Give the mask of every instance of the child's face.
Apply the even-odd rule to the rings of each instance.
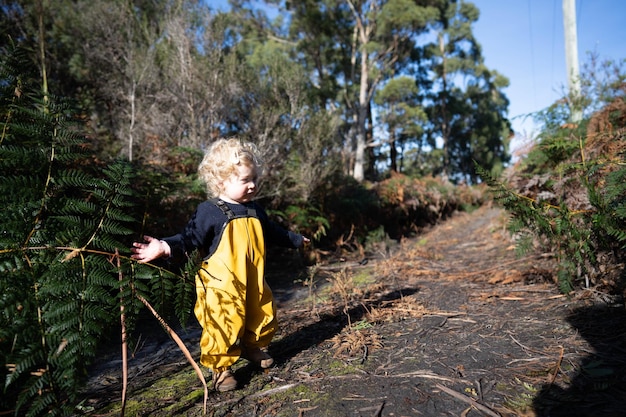
[[[237,165],[236,168],[236,173],[231,174],[223,183],[223,190],[220,197],[227,200],[231,200],[238,203],[243,203],[251,201],[257,191],[256,183],[258,178],[255,166]]]

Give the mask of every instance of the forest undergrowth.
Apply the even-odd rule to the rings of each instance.
[[[556,285],[556,259],[550,254],[536,252],[517,257],[513,240],[506,230],[507,214],[501,209],[487,204],[471,213],[458,212],[414,238],[378,243],[367,248],[364,259],[357,253],[342,253],[307,269],[307,274],[296,275],[292,266],[285,259],[272,261],[267,275],[278,303],[280,330],[270,348],[277,365],[266,373],[241,359],[234,368],[241,387],[233,393],[209,393],[208,416],[328,416],[419,415],[562,416],[620,415],[626,383],[622,375],[626,368],[624,307],[592,289],[581,289],[567,295],[560,293]],[[146,319],[142,328],[144,342],[131,361],[127,414],[157,417],[175,415],[202,416],[202,387],[174,344]],[[82,398],[91,415],[119,416],[120,382],[119,354],[112,352],[94,368]],[[180,333],[194,356],[198,353],[199,328],[192,323]]]
[[[453,405],[438,394],[445,393],[469,408],[503,414],[523,410],[549,410],[555,415],[553,399],[564,408],[592,386],[602,402],[604,393],[623,394],[623,329],[619,324],[623,310],[626,227],[625,105],[621,96],[579,124],[550,124],[508,177],[496,178],[477,167],[488,186],[456,185],[439,177],[414,178],[396,173],[375,183],[339,177],[307,202],[275,202],[268,207],[274,219],[317,239],[305,253],[274,253],[299,276],[287,275],[276,296],[285,303],[306,290],[305,304],[288,304],[284,330],[273,347],[281,366],[267,376],[242,366],[242,383],[249,388],[219,402],[213,415],[228,415],[240,406],[244,413],[274,415],[295,405],[299,414],[307,412],[301,404],[328,404],[337,415],[345,415],[347,401],[362,401],[351,413],[377,411],[392,403],[407,413],[423,409],[434,414]],[[100,362],[101,347],[117,347],[122,317],[132,352],[141,352],[145,307],[149,305],[170,323],[187,323],[193,301],[194,257],[181,270],[164,265],[139,265],[128,258],[129,244],[149,230],[158,236],[176,232],[201,198],[196,178],[186,174],[197,154],[171,155],[178,164],[147,166],[127,161],[103,162],[94,155],[81,132],[84,122],[65,99],[54,97],[25,82],[39,78],[18,52],[3,62],[1,87],[0,188],[4,202],[0,239],[0,378],[5,381],[0,412],[26,416],[93,414],[100,397],[91,405],[82,390],[88,365]],[[148,411],[139,403],[137,416],[163,412],[192,415],[198,411],[198,392],[186,382]],[[343,380],[354,382],[335,405],[328,401]],[[517,368],[516,381],[507,379],[513,365],[539,365],[530,375]],[[495,216],[491,203],[507,210],[506,221],[493,224]],[[189,370],[189,361],[176,361],[163,368]],[[149,383],[154,363],[146,364],[139,376]],[[246,402],[271,397],[263,389],[268,383],[272,399],[259,406]],[[527,357],[511,359],[510,348],[520,349]],[[170,391],[174,381],[166,379],[158,392]],[[422,385],[435,379],[455,386]],[[587,358],[580,355],[592,348],[601,354]],[[373,391],[351,390],[353,386],[379,387]],[[538,268],[550,259],[555,270]],[[535,297],[519,297],[516,292],[541,294]],[[574,338],[573,327],[587,342]]]

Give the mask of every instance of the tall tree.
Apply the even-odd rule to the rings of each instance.
[[[334,77],[336,91],[333,99],[339,108],[344,110],[347,140],[350,147],[351,162],[350,173],[358,180],[364,180],[366,164],[366,148],[373,145],[368,139],[368,131],[372,131],[373,122],[371,109],[374,93],[380,84],[402,70],[407,64],[415,45],[417,35],[425,31],[431,21],[437,17],[437,9],[429,5],[422,5],[414,1],[405,0],[310,0],[306,2],[294,2],[289,4],[293,11],[291,34],[294,39],[299,41],[299,49],[305,56],[304,64],[319,83],[320,89],[333,86],[333,82],[326,82],[327,77]],[[344,56],[342,60],[334,62],[333,57]],[[333,25],[338,29],[333,31]]]
[[[229,123],[233,131],[238,131],[259,146],[264,154],[266,173],[262,196],[271,198],[277,203],[288,201],[309,203],[309,198],[327,182],[328,177],[337,170],[336,154],[334,146],[339,123],[333,113],[319,104],[319,96],[309,91],[310,81],[309,75],[294,57],[295,52],[294,43],[285,39],[279,22],[273,22],[259,11],[252,10],[246,2],[231,2],[238,32],[241,38],[236,47],[236,54],[241,56],[238,80],[245,94],[231,108]]]
[[[67,10],[66,19],[75,23],[73,33],[80,31],[89,36],[81,35],[82,42],[74,58],[80,61],[80,69],[84,72],[85,82],[93,86],[108,113],[107,118],[100,118],[99,123],[106,122],[114,136],[121,141],[120,153],[132,160],[137,152],[135,148],[146,136],[155,133],[151,126],[151,118],[158,99],[157,95],[161,84],[156,59],[156,47],[163,35],[162,20],[156,17],[165,10],[157,8],[157,3],[141,7],[125,0],[104,1],[98,0],[92,2],[80,1]]]
[[[423,134],[423,127],[426,121],[426,115],[421,106],[419,99],[418,88],[414,78],[406,76],[402,76],[390,80],[376,95],[374,101],[379,107],[380,119],[387,132],[387,138],[385,142],[389,148],[389,160],[390,170],[394,172],[401,172],[401,167],[398,166],[398,156],[403,157],[403,152],[398,152],[398,148],[403,149],[405,144],[410,143],[413,148],[422,148],[421,138]]]
[[[487,164],[485,168],[490,169],[495,165],[500,165],[508,161],[506,145],[508,141],[510,124],[506,118],[508,102],[500,90],[508,85],[507,79],[485,68],[480,46],[472,34],[471,25],[478,20],[479,11],[472,3],[461,1],[442,2],[437,27],[436,41],[425,46],[425,54],[433,75],[432,89],[426,98],[430,129],[428,135],[429,145],[436,151],[441,141],[441,159],[437,171],[447,178],[453,176],[472,180],[476,178],[472,166],[467,161],[482,155],[488,154],[493,156],[479,159]]]
[[[227,14],[213,12],[197,0],[170,1],[112,0],[58,0],[49,15],[51,44],[56,46],[54,54],[48,53],[56,79],[61,79],[74,88],[59,91],[79,98],[89,116],[95,150],[102,154],[122,154],[131,159],[142,159],[154,162],[167,162],[170,148],[180,146],[203,149],[219,131],[228,108],[236,98],[236,84],[229,81],[236,77],[237,65],[229,55],[233,40],[228,37],[230,21]]]
[[[43,68],[46,67],[46,78],[49,83],[49,90],[57,94],[63,94],[72,88],[72,78],[66,71],[67,67],[64,63],[68,61],[71,56],[71,50],[61,39],[55,39],[55,17],[58,7],[52,7],[50,0],[4,0],[0,9],[0,48],[5,50],[13,45],[17,45],[29,52],[27,56],[33,67],[38,69],[43,77]],[[42,54],[41,45],[46,45]],[[45,60],[42,60],[42,55],[45,56]]]
[[[508,85],[508,81],[497,73],[485,70],[466,88],[463,112],[465,116],[463,121],[455,122],[455,129],[452,133],[452,140],[449,147],[450,155],[450,169],[458,179],[462,179],[470,183],[476,183],[479,178],[475,170],[476,163],[497,177],[503,170],[510,157],[508,151],[508,147],[512,134],[510,122],[504,115],[508,106],[508,101],[501,91],[501,87]]]
[[[172,9],[164,21],[164,40],[158,44],[158,60],[163,75],[162,98],[160,102],[160,111],[169,126],[159,129],[172,145],[204,149],[218,136],[227,131],[228,119],[232,113],[232,108],[245,93],[240,82],[242,70],[240,64],[240,59],[235,52],[237,41],[233,36],[233,17],[226,13],[217,13],[193,2],[188,2],[185,6]]]

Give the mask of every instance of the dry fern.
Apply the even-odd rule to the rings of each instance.
[[[404,320],[411,318],[419,318],[428,312],[424,304],[418,303],[413,297],[407,297],[401,299],[377,308],[373,308],[368,312],[367,317],[368,321],[372,323],[392,322]]]
[[[361,357],[366,355],[369,350],[378,349],[384,347],[381,336],[371,330],[348,330],[337,335],[332,338],[331,341],[333,343],[332,347],[335,352],[333,357]]]

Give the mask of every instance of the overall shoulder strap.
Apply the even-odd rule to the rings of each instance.
[[[216,199],[212,200],[217,207],[226,215],[229,220],[231,220],[236,217],[235,216],[233,212],[223,200],[219,199]]]
[[[210,200],[227,216],[228,220],[241,217],[251,217],[258,218],[256,208],[248,208],[246,215],[235,215],[231,208],[222,200],[217,198]]]

